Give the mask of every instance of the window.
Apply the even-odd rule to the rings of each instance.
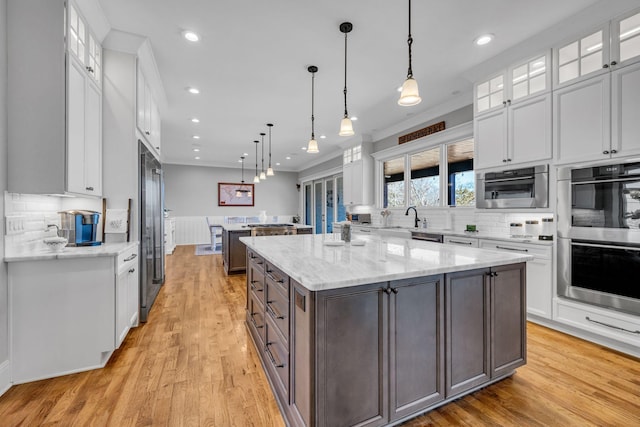
[[[469,138],[452,142],[448,141],[428,148],[409,152],[406,148],[399,148],[407,153],[399,157],[392,157],[387,160],[381,159],[381,168],[383,173],[382,208],[404,208],[409,206],[424,207],[437,207],[450,206],[475,207],[475,176],[473,168],[474,140]]]

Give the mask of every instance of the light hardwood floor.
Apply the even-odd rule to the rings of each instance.
[[[0,426],[82,425],[113,426],[282,426],[283,422],[244,324],[245,275],[225,276],[220,255],[196,256],[194,246],[180,246],[167,260],[167,279],[147,323],[133,330],[105,368],[77,374],[15,386],[0,397]],[[405,426],[499,426],[640,426],[640,361],[601,347],[533,324],[528,324],[528,363],[509,378],[408,422]]]

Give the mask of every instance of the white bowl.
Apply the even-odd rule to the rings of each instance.
[[[54,252],[61,252],[66,246],[68,242],[67,238],[61,237],[52,237],[48,238],[45,238],[43,241],[48,248]]]

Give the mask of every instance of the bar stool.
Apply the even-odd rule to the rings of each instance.
[[[222,245],[222,225],[218,224],[212,224],[207,216],[206,218],[208,227],[210,231],[211,245],[211,250],[215,252],[217,247]]]

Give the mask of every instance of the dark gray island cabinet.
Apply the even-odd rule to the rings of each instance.
[[[397,424],[513,374],[514,369],[526,363],[525,262],[517,263],[332,289],[311,291],[249,247],[247,279],[247,325],[284,417],[290,426],[383,426]]]

